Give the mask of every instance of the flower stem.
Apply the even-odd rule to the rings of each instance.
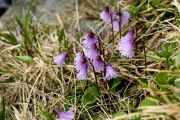
[[[145,43],[143,39],[143,46],[144,56],[145,68],[147,68],[147,61],[146,54]]]
[[[119,35],[121,41],[121,9],[119,5]]]
[[[99,51],[101,58],[103,61],[104,64],[104,51],[99,37],[98,36],[99,47]],[[103,76],[103,71],[101,71],[101,76]]]
[[[169,64],[169,60],[167,56],[166,59],[167,69],[169,69],[170,68]]]
[[[91,64],[94,75],[96,85],[99,87],[97,76],[95,70],[95,69],[91,61],[90,64]]]
[[[98,36],[99,48],[99,52],[101,56],[102,54],[102,48],[101,50],[102,46],[101,48],[101,42],[99,36]]]
[[[113,39],[113,44],[114,46],[115,38],[113,28],[113,22],[112,13],[110,13],[111,23],[112,27],[111,27]]]
[[[144,62],[145,66],[145,70],[147,67],[147,61],[146,54],[145,41],[143,39],[143,46],[144,56],[144,60],[145,64]],[[144,71],[145,73],[144,72],[145,78],[143,79],[146,79],[146,71]]]

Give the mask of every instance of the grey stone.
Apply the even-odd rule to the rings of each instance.
[[[76,6],[75,5],[76,0],[34,0],[33,8],[32,13],[33,11],[33,16],[38,19],[41,23],[50,24],[52,24],[57,23],[57,19],[56,14],[58,14],[61,16],[67,16],[68,12],[68,10]],[[3,27],[4,29],[7,25],[9,26],[13,26],[17,15],[21,17],[27,12],[28,7],[30,3],[30,0],[15,0],[12,7],[10,7],[6,13],[0,18],[0,23]],[[1,27],[0,29],[2,29]]]

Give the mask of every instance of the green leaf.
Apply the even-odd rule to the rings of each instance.
[[[76,89],[79,90],[84,90],[88,82],[89,81],[86,80],[82,81],[78,81],[76,85]]]
[[[32,31],[33,29],[32,33],[33,39],[36,44],[37,42],[38,41],[36,35],[37,31],[33,26]]]
[[[161,52],[159,54],[161,57],[168,58],[173,54],[172,48],[170,48],[170,44],[168,43],[164,43],[166,44],[163,44],[162,48],[163,48]]]
[[[34,0],[31,0],[30,4],[28,8],[28,10],[25,16],[24,23],[26,25],[30,23],[28,23],[30,20],[31,11],[32,9]]]
[[[178,88],[180,88],[180,78],[177,78],[174,82],[175,86]]]
[[[176,56],[175,61],[175,66],[178,68],[180,68],[180,54],[179,52]]]
[[[98,95],[98,90],[96,86],[94,85],[93,85],[89,87],[85,90],[84,94],[86,94],[90,93],[92,95]]]
[[[81,101],[85,103],[86,104],[91,104],[95,103],[97,99],[96,98],[97,94],[98,96],[98,90],[96,86],[94,85],[93,85],[89,87],[85,90],[83,97],[82,95]]]
[[[153,98],[149,97],[146,98],[142,101],[140,105],[141,107],[144,106],[152,106],[157,105],[157,100]]]
[[[132,116],[128,116],[125,118],[120,120],[141,120],[139,116],[133,115]],[[123,112],[118,112],[116,113],[112,116],[116,117],[120,116],[118,117],[123,116],[128,114],[124,112]]]
[[[0,120],[5,120],[5,101],[4,97],[1,97],[0,104]]]
[[[121,80],[120,79],[116,79],[112,82],[114,83],[110,86],[110,91],[115,91],[118,86],[121,82]]]
[[[179,27],[180,27],[180,19],[177,19],[176,22],[176,26]]]
[[[0,33],[0,40],[9,44],[16,45],[18,44],[16,37],[10,32],[10,34],[4,33],[5,34]]]
[[[24,21],[22,21],[18,18],[17,17],[17,21],[22,30],[22,35],[24,39],[24,43],[27,48],[29,44],[30,46],[31,44],[31,40],[30,42],[31,38],[30,40],[31,36],[30,38],[31,33],[28,29],[27,25],[22,22]]]
[[[136,80],[142,85],[146,87],[148,87],[148,81],[144,79],[141,78]]]
[[[158,73],[156,76],[155,82],[158,84],[163,85],[169,84],[168,83],[168,77],[167,73]]]
[[[96,100],[95,96],[94,96],[89,93],[87,93],[83,95],[81,99],[81,101],[85,103],[86,104],[93,104],[97,101]]]
[[[136,17],[139,16],[140,10],[141,9],[137,6],[132,6],[129,8],[129,12],[132,16]]]
[[[27,63],[33,62],[31,61],[33,60],[32,57],[28,56],[16,56],[14,57],[21,61]]]
[[[127,113],[123,112],[118,112],[113,115],[114,117],[119,116],[127,115]]]
[[[149,3],[153,8],[155,8],[160,7],[161,3],[160,5],[161,1],[162,0],[150,0]]]
[[[63,40],[65,37],[64,28],[62,29],[58,32],[59,41]]]
[[[49,34],[50,29],[50,25],[48,25],[44,27],[44,32],[48,34]]]
[[[54,120],[50,113],[46,110],[45,110],[40,106],[39,105],[38,110],[39,114],[46,120]]]

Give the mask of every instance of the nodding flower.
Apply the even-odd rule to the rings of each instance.
[[[56,109],[54,110],[58,115],[58,120],[73,120],[74,118],[74,109],[71,107],[67,112],[61,111]]]
[[[86,48],[90,48],[92,45],[97,44],[98,44],[98,37],[92,32],[90,32],[86,34],[83,41],[82,42],[83,46]]]
[[[88,72],[89,68],[89,62],[87,58],[86,58],[82,52],[80,52],[76,54],[75,61],[75,67],[78,73],[77,74],[77,78],[80,79],[85,80],[87,77]]]
[[[113,24],[113,29],[116,33],[117,32],[121,29],[122,29],[122,27],[126,24],[128,24],[130,18],[130,14],[126,11],[123,11],[118,14],[120,16],[120,20],[117,18],[113,21],[112,26]],[[120,29],[119,27],[120,25]]]
[[[102,56],[98,56],[94,59],[93,60],[93,65],[95,69],[96,72],[101,72],[102,71],[104,67],[104,63],[101,57]]]
[[[105,66],[105,79],[108,80],[115,78],[118,76],[116,72],[117,71],[114,71],[111,64],[109,63],[108,62]]]
[[[84,52],[86,57],[88,57],[90,59],[95,59],[98,55],[99,57],[99,53],[98,48],[96,44],[93,44],[90,48],[86,48]]]
[[[105,22],[110,22],[111,20],[112,19],[113,21],[116,16],[116,12],[109,9],[108,5],[107,7],[103,8],[105,9],[100,13],[100,19],[101,19]],[[112,17],[113,18],[111,18],[111,17]]]
[[[66,52],[64,52],[59,55],[55,57],[54,56],[54,61],[58,66],[63,67],[65,62],[65,60],[68,56],[68,53]]]
[[[88,67],[86,63],[85,66],[87,68],[85,68],[81,70],[77,73],[77,78],[82,80],[86,80],[87,79],[88,71]]]
[[[123,37],[121,41],[119,42],[118,49],[121,55],[128,58],[132,58],[134,55],[134,43],[135,35],[133,30],[129,30],[127,34]]]
[[[123,11],[119,13],[120,17],[120,23],[121,27],[124,25],[129,23],[130,18],[130,14],[126,11]]]
[[[78,52],[75,57],[75,67],[78,72],[81,68],[81,66],[83,58],[83,53],[82,52]]]

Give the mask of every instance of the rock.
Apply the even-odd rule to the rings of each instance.
[[[1,17],[10,6],[11,2],[11,1],[4,0],[0,0],[0,15]]]
[[[33,12],[33,16],[34,16],[42,23],[47,24],[55,24],[57,23],[57,19],[56,14],[58,14],[61,16],[67,16],[68,14],[68,9],[75,8],[75,4],[76,0],[41,0],[34,0],[32,12]],[[30,3],[30,0],[16,0],[12,2],[14,7],[10,7],[6,13],[0,18],[0,24],[2,24],[4,29],[5,28],[10,26],[14,26],[14,22],[12,21],[15,21],[17,15],[21,17],[23,17],[23,16],[26,12]]]

